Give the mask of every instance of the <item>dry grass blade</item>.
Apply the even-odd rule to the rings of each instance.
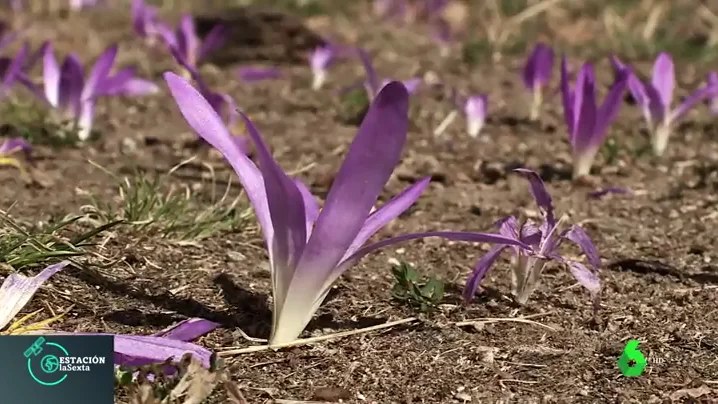
[[[289,343],[273,345],[267,345],[253,346],[236,349],[233,347],[224,348],[225,350],[217,353],[219,357],[225,357],[268,350],[276,350],[284,348],[295,347],[314,343],[336,339],[345,337],[374,331],[412,322],[418,319],[414,317],[404,319],[359,329],[332,334],[309,338],[299,339]]]
[[[534,318],[542,317],[553,314],[555,312],[548,312],[544,313],[539,313],[520,317],[494,318],[480,318],[458,322],[455,323],[455,325],[460,327],[465,326],[473,326],[485,324],[504,322],[515,322],[533,325],[541,327],[549,330],[554,332],[558,331],[554,328],[537,322],[529,319]]]

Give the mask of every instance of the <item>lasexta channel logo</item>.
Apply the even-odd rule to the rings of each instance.
[[[114,400],[114,340],[112,336],[83,336],[53,335],[31,336],[0,336],[0,354],[4,366],[0,367],[0,391],[4,392],[2,403],[45,404],[111,404]]]

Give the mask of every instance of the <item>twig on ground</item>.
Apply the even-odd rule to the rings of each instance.
[[[409,323],[418,320],[414,317],[404,319],[381,324],[364,328],[315,337],[300,339],[288,343],[273,345],[267,345],[253,346],[236,349],[230,347],[223,351],[220,351],[216,354],[220,357],[236,356],[242,354],[270,350],[278,350],[283,348],[294,347],[331,340],[345,337],[379,330],[392,327],[403,324]]]

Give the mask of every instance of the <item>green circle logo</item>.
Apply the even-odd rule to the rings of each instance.
[[[61,371],[61,358],[70,356],[68,351],[62,345],[51,342],[47,342],[44,337],[40,337],[23,353],[27,360],[27,367],[29,375],[38,383],[45,386],[54,386],[63,382],[68,377],[67,373]]]
[[[41,363],[41,369],[46,373],[52,373],[56,372],[59,368],[59,360],[57,356],[53,355],[47,355],[42,358]]]

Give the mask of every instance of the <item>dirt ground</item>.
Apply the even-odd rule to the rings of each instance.
[[[617,403],[718,402],[718,127],[705,105],[694,109],[672,136],[666,156],[660,159],[641,152],[646,134],[639,109],[626,103],[611,131],[615,153],[602,153],[595,167],[594,185],[576,184],[570,180],[570,156],[558,93],[550,96],[540,123],[529,123],[520,69],[531,42],[497,60],[485,52],[476,65],[466,63],[459,48],[443,59],[420,23],[398,28],[390,23],[379,24],[362,4],[333,15],[304,18],[309,29],[364,46],[373,56],[380,74],[401,80],[431,72],[465,92],[487,92],[491,118],[477,140],[466,136],[461,118],[438,139],[431,132],[451,109],[447,92],[426,86],[411,99],[412,127],[402,161],[381,199],[385,199],[427,174],[434,180],[415,206],[376,237],[433,229],[488,231],[495,220],[510,214],[534,215],[538,212],[524,181],[510,170],[522,166],[540,170],[559,212],[584,225],[600,251],[603,262],[601,308],[595,315],[588,295],[563,267],[549,266],[540,287],[525,307],[517,306],[510,297],[509,258],[502,258],[471,305],[462,305],[461,290],[473,263],[489,246],[427,240],[412,242],[372,254],[341,278],[304,335],[323,335],[415,316],[418,321],[385,330],[287,350],[252,353],[225,359],[233,378],[250,403],[268,403],[281,399],[378,403]],[[106,233],[88,255],[78,259],[87,268],[65,270],[46,284],[26,310],[49,307],[58,312],[74,307],[56,327],[68,331],[150,334],[190,316],[200,316],[223,324],[198,342],[211,349],[251,345],[238,330],[257,338],[267,338],[271,327],[269,271],[261,234],[251,219],[239,228],[198,241],[178,242],[123,226]],[[162,94],[142,98],[101,101],[96,126],[103,138],[85,147],[36,147],[35,169],[45,178],[45,186],[25,184],[12,169],[0,169],[0,206],[21,221],[34,222],[84,211],[92,194],[109,204],[119,204],[117,185],[88,159],[121,176],[139,168],[148,175],[158,175],[195,154],[198,160],[176,172],[171,186],[189,186],[200,204],[208,203],[212,191],[202,161],[213,165],[219,184],[235,176],[217,156],[198,145],[163,84]],[[348,122],[338,90],[362,78],[361,66],[352,61],[333,66],[326,90],[312,92],[310,72],[303,59],[292,55],[316,39],[308,32],[282,31],[283,20],[265,18],[266,32],[288,38],[249,45],[234,41],[230,67],[204,66],[209,81],[228,91],[257,124],[283,168],[298,171],[316,194],[323,197],[357,127]],[[84,60],[93,60],[110,42],[120,42],[120,64],[139,64],[142,75],[156,77],[174,64],[161,50],[150,51],[131,34],[128,14],[90,10],[71,17],[25,16],[31,25],[25,34],[35,45],[52,37],[59,55],[79,49]],[[436,274],[447,282],[447,294],[438,309],[424,314],[391,298],[391,258],[414,263],[422,274]],[[612,79],[605,52],[566,42],[567,33],[540,27],[534,38],[553,40],[568,52],[575,67],[585,55],[595,62],[602,88]],[[649,363],[642,377],[626,378],[615,364],[627,340],[638,339]],[[700,84],[713,60],[676,60],[681,97]],[[237,81],[234,68],[241,64],[281,66],[285,78],[248,85]],[[590,199],[587,193],[608,186],[629,187],[635,193]],[[460,328],[456,322],[484,317],[505,320]],[[652,60],[639,54],[628,60],[647,73]],[[585,25],[576,32],[592,31],[589,6]],[[227,398],[218,391],[209,403],[225,403]],[[528,315],[532,322],[506,321]],[[603,35],[597,27],[592,41]],[[164,13],[176,19],[177,10]]]

